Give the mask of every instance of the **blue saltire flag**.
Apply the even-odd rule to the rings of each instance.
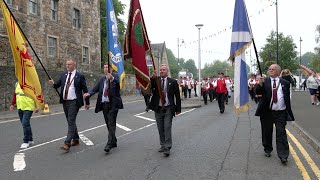
[[[118,75],[120,83],[120,89],[122,89],[124,85],[125,74],[124,70],[123,57],[122,49],[118,40],[118,33],[117,22],[115,14],[112,0],[107,0],[106,7],[106,11],[107,19],[106,17],[107,30],[108,54],[112,64],[112,68],[119,73],[118,74]]]
[[[252,41],[252,35],[248,17],[246,8],[244,0],[236,0],[235,5],[233,23],[232,33],[231,48],[230,55],[229,59],[234,61],[234,101],[235,111],[238,113],[248,111],[250,106],[249,101],[247,74],[245,56],[245,50],[251,45]]]

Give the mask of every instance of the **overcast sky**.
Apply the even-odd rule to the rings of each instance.
[[[201,42],[201,66],[203,67],[205,63],[211,63],[215,60],[225,60],[229,57],[231,37],[231,28],[233,21],[233,17],[235,0],[161,0],[140,0],[141,5],[147,30],[151,43],[166,43],[167,48],[171,49],[176,57],[178,56],[178,38],[184,40],[185,44],[179,48],[179,58],[194,59],[197,67],[198,65],[198,30],[194,24],[205,24],[201,30],[201,38],[205,38]],[[291,35],[297,46],[297,51],[299,52],[300,43],[298,38],[302,38],[301,50],[302,54],[309,51],[314,52],[316,33],[316,25],[320,25],[320,20],[317,15],[320,5],[320,0],[278,0],[279,32],[283,32],[285,36]],[[258,50],[266,43],[266,39],[272,30],[276,31],[276,6],[274,4],[275,0],[246,0],[247,11],[250,17],[251,26]],[[127,6],[123,19],[127,22],[130,0],[119,0]],[[254,52],[252,48],[252,57],[254,57]],[[248,60],[250,54],[248,49]]]

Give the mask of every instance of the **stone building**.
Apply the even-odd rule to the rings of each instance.
[[[5,0],[10,8],[11,11],[32,45],[44,66],[49,70],[60,71],[65,69],[65,59],[70,56],[77,60],[77,70],[84,72],[100,72],[101,68],[100,21],[100,0]],[[10,47],[8,39],[6,35],[6,29],[1,12],[0,12],[0,66],[13,66],[13,61]],[[29,46],[29,52],[37,68],[40,68],[40,65]]]
[[[167,75],[171,77],[171,73],[169,64],[167,54],[165,42],[162,43],[152,44],[151,43],[152,52],[154,59],[154,63],[157,70],[159,70],[159,68],[161,64],[165,64],[167,65],[169,70]],[[148,64],[150,64],[149,62]]]
[[[101,67],[100,16],[100,0],[5,0],[21,28],[29,40],[36,53],[40,58],[42,63],[47,70],[50,76],[56,81],[64,70],[65,72],[65,59],[71,56],[77,60],[77,70],[84,73],[87,80],[88,87],[92,88],[99,78],[101,74]],[[0,111],[4,110],[8,110],[16,82],[14,62],[6,30],[1,11],[0,12]],[[42,68],[29,45],[29,52],[37,69],[37,71],[41,84],[45,102],[51,105],[59,102],[59,97],[54,89],[48,85],[48,77]]]

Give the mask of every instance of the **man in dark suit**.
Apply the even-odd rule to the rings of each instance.
[[[158,77],[155,71],[151,79],[151,90],[153,95],[151,101],[149,105],[151,109],[155,112],[155,116],[157,124],[160,139],[160,143],[161,147],[159,152],[163,152],[165,156],[170,156],[170,150],[172,146],[172,118],[176,115],[181,114],[181,104],[180,93],[178,84],[176,80],[168,77],[168,69],[167,65],[161,65],[160,70],[160,76],[162,77]],[[160,88],[161,94],[158,92]]]
[[[278,157],[280,158],[281,162],[285,164],[289,155],[289,148],[286,131],[285,127],[288,121],[294,121],[294,117],[291,109],[290,94],[290,83],[287,81],[279,77],[281,70],[280,66],[276,64],[272,64],[269,68],[268,73],[270,77],[266,78],[262,77],[259,79],[259,83],[256,88],[256,94],[262,96],[260,101],[255,115],[260,117],[262,133],[262,143],[264,147],[265,156],[270,157],[273,149],[272,145],[273,129],[273,123],[275,124],[276,130],[276,145]]]
[[[60,88],[60,101],[63,105],[64,112],[67,119],[68,125],[68,131],[66,139],[64,145],[60,148],[68,153],[70,148],[72,146],[79,145],[79,137],[77,128],[76,123],[76,119],[79,109],[84,105],[83,94],[88,92],[86,81],[84,75],[83,75],[76,71],[76,62],[73,58],[69,58],[66,62],[66,67],[67,71],[61,75],[59,79],[56,83],[52,80],[49,80],[49,84],[53,85],[54,88]],[[86,101],[85,109],[89,109],[89,100]]]
[[[104,64],[104,72],[106,76],[102,77],[98,83],[89,91],[89,93],[84,94],[84,96],[87,100],[87,98],[92,96],[96,93],[98,93],[97,101],[96,102],[95,113],[102,111],[104,116],[105,122],[109,132],[108,136],[108,140],[107,144],[104,149],[105,152],[109,153],[112,148],[117,147],[117,140],[115,135],[116,129],[116,120],[118,112],[119,109],[123,109],[123,105],[122,100],[120,94],[120,86],[118,77],[117,76],[112,74],[112,68],[110,68],[110,72],[109,74],[108,67],[109,69],[108,64]]]

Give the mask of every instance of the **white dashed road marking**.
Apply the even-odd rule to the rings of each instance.
[[[25,169],[26,165],[26,164],[24,159],[25,157],[24,153],[16,153],[14,157],[14,160],[13,165],[14,171],[23,171]]]
[[[86,137],[82,134],[79,134],[80,139],[87,145],[89,146],[94,145],[92,141],[91,141]]]

